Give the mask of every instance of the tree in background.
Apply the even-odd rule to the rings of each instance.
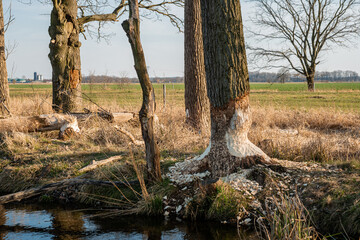
[[[240,0],[217,0],[211,1],[205,0],[201,0],[203,31],[205,65],[208,94],[210,102],[211,124],[211,138],[209,146],[205,153],[209,166],[214,177],[227,175],[235,171],[239,167],[247,167],[257,163],[267,163],[271,160],[261,150],[248,140],[247,134],[251,125],[251,116],[249,100],[249,80],[243,30],[240,4]]]
[[[51,38],[49,48],[50,46],[50,51],[49,56],[53,71],[52,72],[53,94],[53,109],[57,112],[70,112],[77,108],[77,106],[81,101],[81,72],[80,49],[81,43],[79,40],[80,33],[84,31],[84,24],[94,21],[116,21],[120,12],[124,7],[124,0],[117,6],[111,14],[96,14],[78,17],[78,9],[79,9],[77,0],[52,0],[53,6],[51,14],[51,23],[49,29],[49,34]]]
[[[0,0],[0,114],[4,115],[5,114],[10,114],[9,105],[10,99],[9,90],[8,79],[6,63],[5,38],[5,32],[7,28],[12,20],[11,14],[10,13],[9,21],[5,24],[4,17],[4,16],[2,0]]]
[[[161,180],[160,159],[160,154],[155,137],[154,130],[154,115],[156,110],[155,93],[149,78],[143,50],[140,38],[140,24],[139,5],[138,0],[129,0],[129,19],[123,22],[122,26],[127,35],[132,50],[135,66],[134,65],[143,93],[143,98],[142,107],[139,113],[139,118],[141,123],[142,135],[145,143],[146,153],[146,160],[149,179],[154,181]]]
[[[51,23],[49,28],[50,42],[50,52],[49,56],[53,70],[52,74],[53,90],[53,109],[57,112],[70,112],[77,108],[81,101],[81,82],[82,78],[81,71],[80,51],[81,43],[78,36],[88,28],[88,24],[92,22],[99,22],[98,34],[103,22],[116,22],[127,10],[128,0],[121,0],[119,4],[109,13],[102,13],[106,10],[111,8],[107,0],[101,2],[89,0],[52,0],[53,7],[51,15]],[[150,1],[141,1],[139,7],[150,11],[156,15],[160,15],[168,17],[172,24],[179,28],[182,23],[181,19],[169,12],[168,5],[182,6],[182,0],[174,0],[170,1],[164,1],[154,4]]]
[[[196,129],[200,130],[209,125],[209,101],[207,95],[203,48],[202,35],[201,13],[200,0],[185,0],[184,22],[185,44],[184,48],[185,56],[184,72],[185,92],[185,101],[186,119],[188,123]]]
[[[359,4],[358,0],[254,0],[257,4],[256,15],[252,20],[260,29],[251,31],[259,45],[251,47],[256,57],[265,58],[270,67],[284,67],[280,64],[275,66],[274,62],[288,62],[289,68],[306,77],[309,92],[315,90],[314,79],[317,66],[320,62],[319,58],[321,53],[335,46],[349,46],[352,40],[360,34],[360,29]],[[262,41],[267,43],[270,41],[274,43],[270,47],[261,46]]]

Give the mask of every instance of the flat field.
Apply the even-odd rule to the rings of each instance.
[[[311,93],[307,91],[305,83],[289,83],[283,84],[275,83],[271,84],[267,83],[253,83],[251,86],[251,104],[255,107],[273,107],[277,109],[283,109],[285,108],[306,110],[313,109],[329,109],[339,111],[358,113],[360,112],[360,83],[317,83],[315,92]],[[115,111],[119,109],[135,110],[140,108],[142,97],[141,88],[139,84],[83,84],[82,89],[84,94],[82,99],[84,107],[92,109],[94,104],[89,99],[104,107],[110,108],[109,110]],[[41,105],[50,105],[51,101],[51,84],[10,84],[10,95],[15,101],[29,99],[33,101],[41,102]],[[171,84],[166,84],[166,105],[171,106],[184,107],[184,84]],[[157,99],[158,109],[163,107],[163,84],[154,84]]]

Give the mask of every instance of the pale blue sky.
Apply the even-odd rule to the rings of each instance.
[[[15,51],[9,58],[7,62],[8,73],[9,77],[21,77],[32,78],[35,71],[42,75],[47,79],[51,78],[51,66],[47,56],[49,52],[48,46],[50,39],[47,31],[49,27],[51,6],[38,3],[33,1],[32,5],[23,4],[15,0],[3,0],[4,10],[12,1],[12,12],[15,18],[14,22],[6,33],[6,41],[11,43],[15,40],[18,45]],[[179,76],[183,76],[183,34],[178,32],[176,28],[171,25],[167,19],[162,19],[162,22],[144,19],[141,23],[141,36],[150,76],[166,77]],[[134,77],[136,75],[133,66],[133,61],[130,46],[120,24],[123,19],[115,24],[109,24],[106,31],[114,33],[109,43],[102,40],[99,44],[95,39],[88,38],[86,41],[81,37],[82,44],[81,51],[82,71],[83,75],[87,75],[92,72],[98,75],[105,74],[109,75]],[[360,73],[360,48],[359,44],[356,49],[336,49],[326,54],[326,61],[321,64],[317,69],[321,71],[348,70],[352,70]],[[247,3],[243,3],[242,7],[245,24],[249,13]],[[182,15],[182,9],[174,10],[178,15]]]

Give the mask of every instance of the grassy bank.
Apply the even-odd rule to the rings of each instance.
[[[316,170],[302,170],[298,182],[309,186],[305,189],[299,185],[299,192],[301,200],[311,215],[305,214],[301,204],[295,215],[304,218],[313,215],[314,225],[325,232],[343,232],[341,221],[346,231],[353,236],[360,235],[360,210],[359,206],[360,192],[360,96],[359,83],[339,84],[317,84],[318,92],[312,93],[300,89],[305,84],[253,84],[251,96],[253,115],[253,122],[249,138],[272,158],[291,160],[296,162],[315,163],[321,166],[340,169],[339,174],[325,174]],[[58,141],[56,132],[42,133],[10,133],[1,135],[0,146],[0,191],[13,192],[53,181],[80,176],[79,169],[89,164],[94,160],[101,160],[116,155],[123,155],[121,160],[109,166],[87,173],[84,177],[93,179],[118,181],[138,179],[132,166],[134,161],[142,170],[144,166],[144,154],[143,147],[130,147],[128,138],[116,131],[110,123],[100,119],[94,119],[80,123],[81,134],[67,141]],[[190,219],[192,215],[223,221],[237,217],[236,213],[246,205],[247,201],[225,185],[202,188],[196,185],[201,191],[184,190],[174,187],[166,180],[162,183],[149,187],[149,198],[143,199],[140,186],[135,186],[133,190],[126,188],[120,190],[112,187],[86,187],[68,190],[69,196],[81,202],[95,205],[102,201],[109,205],[121,206],[125,201],[127,207],[133,204],[139,207],[137,212],[165,214],[164,204],[170,204],[170,199],[177,200],[169,207],[176,207],[185,200],[174,197],[180,195],[197,197],[186,210],[186,214]],[[158,98],[158,112],[159,122],[156,131],[161,152],[162,170],[164,174],[170,166],[185,159],[202,153],[208,144],[209,131],[205,131],[201,135],[184,124],[185,117],[183,101],[184,91],[182,84],[167,84],[167,111],[162,110],[162,85],[154,84]],[[83,84],[84,93],[104,108],[114,112],[125,110],[137,112],[141,104],[141,94],[139,85],[131,84]],[[14,115],[34,115],[51,112],[51,85],[21,85],[11,85],[12,107]],[[135,120],[121,126],[133,134],[137,140],[141,140],[140,124]],[[279,210],[278,214],[280,221],[273,226],[274,230],[282,224],[281,220],[287,209]],[[97,106],[83,98],[83,106],[96,111]],[[314,234],[311,228],[306,224],[300,226],[309,230],[309,234]],[[41,201],[50,201],[52,196],[43,196]],[[276,199],[285,206],[288,199]],[[264,220],[270,216],[263,215]]]

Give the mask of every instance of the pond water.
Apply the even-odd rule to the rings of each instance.
[[[186,222],[179,220],[169,220],[146,217],[126,217],[122,216],[110,217],[93,217],[95,212],[87,210],[79,210],[67,209],[61,206],[53,207],[48,207],[33,205],[18,205],[0,206],[0,240],[33,240],[64,239],[88,239],[92,240],[99,239],[103,240],[118,239],[128,239],[132,240],[145,239],[152,239],[156,240],[161,239],[207,239],[249,239],[250,236],[244,232],[238,232],[236,226],[213,223],[203,221],[197,222]]]

